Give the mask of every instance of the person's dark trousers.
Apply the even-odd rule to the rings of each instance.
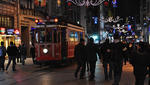
[[[12,68],[13,71],[17,70],[15,68],[16,62],[16,58],[13,56],[9,56],[8,65],[7,63],[6,69],[7,71],[10,64],[12,60],[13,61]]]
[[[26,56],[24,55],[22,55],[21,58],[22,65],[25,65]]]
[[[4,65],[5,61],[5,58],[4,57],[0,57],[0,70],[1,68],[4,72],[5,68]]]
[[[77,79],[78,75],[78,74],[80,70],[82,64],[80,63],[82,62],[77,62],[77,67],[75,72],[75,76]]]
[[[89,61],[90,67],[90,80],[93,80],[95,76],[95,71],[96,65],[96,61]]]
[[[111,81],[112,77],[112,63],[107,61],[103,61],[103,65],[104,69],[105,80],[106,80],[110,79]],[[109,67],[109,72],[108,69],[108,65]]]
[[[90,69],[89,62],[86,62],[87,73],[88,72],[89,72]]]
[[[122,67],[122,63],[112,63],[114,75],[114,81],[112,85],[119,85],[120,79],[121,79]]]
[[[83,79],[85,75],[86,65],[87,64],[83,62],[83,64],[81,65],[80,78],[81,79]]]
[[[147,67],[146,66],[138,65],[134,65],[134,75],[136,80],[135,81],[135,85],[144,85],[144,81],[147,73]]]
[[[17,63],[21,63],[21,55],[18,55],[17,58]]]

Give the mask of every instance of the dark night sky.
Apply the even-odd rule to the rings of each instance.
[[[140,7],[139,3],[140,5],[140,0],[117,0],[118,2],[118,13],[119,15],[124,17],[131,16],[137,16],[139,14],[139,10],[141,9],[139,9]]]

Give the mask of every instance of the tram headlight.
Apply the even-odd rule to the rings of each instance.
[[[46,48],[44,48],[43,50],[43,54],[44,52],[45,54],[48,53],[48,49]]]

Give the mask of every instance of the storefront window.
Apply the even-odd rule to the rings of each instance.
[[[2,17],[2,27],[4,24],[4,17]]]
[[[7,27],[8,27],[7,24],[7,18],[5,16],[4,21],[4,26]]]
[[[4,16],[0,16],[0,26],[3,27],[9,28],[13,28],[13,23],[14,25],[13,19],[14,21],[13,17]]]
[[[10,25],[10,20],[8,16],[7,19],[8,27],[12,27]]]

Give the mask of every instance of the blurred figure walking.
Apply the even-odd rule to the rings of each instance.
[[[121,42],[120,43],[120,38],[119,33],[116,33],[114,36],[114,43],[111,44],[111,55],[112,57],[111,58],[112,66],[114,74],[114,81],[112,85],[119,85],[119,83],[121,79],[122,70],[123,62],[123,46]]]
[[[95,77],[95,72],[97,57],[97,55],[99,51],[98,52],[98,47],[95,43],[94,45],[94,39],[92,38],[91,37],[88,41],[87,45],[86,46],[86,54],[88,62],[90,66],[90,76],[89,80],[93,80]]]
[[[21,46],[20,44],[18,48],[17,46],[18,51],[17,58],[17,63],[21,63]]]
[[[100,50],[101,51],[100,54],[101,54],[100,59],[102,61],[104,69],[105,80],[111,79],[110,80],[112,79],[112,63],[110,59],[111,59],[111,44],[109,43],[109,39],[106,39],[106,40],[103,44]],[[108,70],[108,68],[109,68],[109,69]]]
[[[144,85],[144,81],[147,73],[147,68],[149,64],[149,58],[148,45],[145,44],[147,43],[141,42],[136,46],[137,47],[133,49],[132,54],[131,61],[129,62],[131,62],[133,66],[133,70],[135,78],[136,82],[135,80],[135,85]]]
[[[74,55],[77,62],[77,67],[75,72],[75,76],[77,79],[78,75],[78,74],[80,70],[80,79],[83,79],[85,75],[86,65],[87,57],[86,59],[85,52],[85,40],[84,39],[80,39],[80,43],[75,46]]]
[[[4,72],[5,68],[4,65],[5,61],[6,51],[6,49],[4,45],[4,42],[1,42],[0,51],[0,70],[3,70]]]
[[[30,55],[32,56],[33,64],[36,64],[35,57],[35,47],[33,43],[32,46],[30,49]]]
[[[27,56],[27,49],[24,43],[23,43],[21,47],[21,59],[22,65],[25,65],[25,61]]]
[[[16,71],[15,64],[16,66],[16,62],[17,50],[18,52],[17,47],[12,43],[14,42],[10,42],[10,46],[9,47],[8,45],[7,52],[9,58],[8,63],[6,69],[7,71],[9,66],[11,62],[12,61],[13,61],[12,70],[15,71]]]

